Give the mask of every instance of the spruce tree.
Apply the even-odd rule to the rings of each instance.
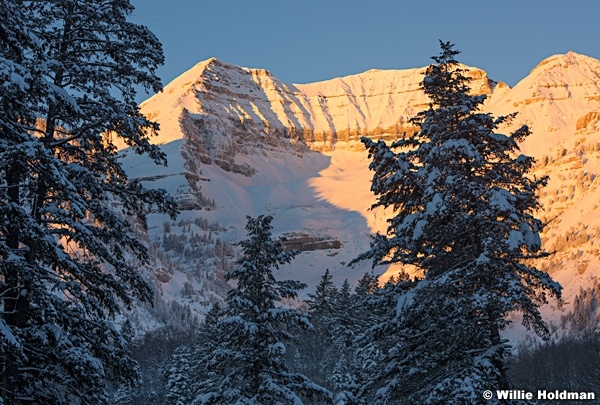
[[[386,367],[370,381],[377,399],[380,403],[416,403],[470,403],[481,401],[483,389],[509,388],[505,365],[509,347],[500,334],[508,325],[507,315],[512,312],[521,313],[524,325],[547,337],[548,331],[539,311],[548,294],[560,296],[561,287],[528,260],[545,256],[539,236],[544,224],[534,216],[539,206],[536,194],[548,179],[528,177],[534,159],[518,153],[518,144],[531,133],[526,125],[507,136],[496,132],[515,115],[496,118],[480,111],[485,95],[471,95],[465,72],[454,58],[458,53],[450,43],[441,42],[441,53],[427,69],[421,87],[432,103],[410,121],[420,129],[388,145],[384,142],[362,138],[372,160],[370,168],[374,173],[371,188],[378,198],[373,207],[391,208],[393,212],[386,234],[377,234],[371,244],[371,249],[357,259],[372,259],[374,264],[400,263],[413,265],[422,271],[422,278],[410,292],[401,295],[393,312],[381,329],[395,332],[395,342],[386,341]]]
[[[334,306],[337,293],[337,289],[332,281],[332,276],[327,268],[315,290],[315,294],[308,294],[309,299],[307,301],[311,312],[318,315],[330,315],[333,311]]]
[[[336,307],[337,289],[333,283],[331,274],[327,268],[313,294],[308,294],[308,302],[310,321],[314,328],[300,332],[299,345],[295,348],[301,361],[295,369],[310,377],[313,381],[324,386],[328,386],[328,377],[340,353],[333,344],[335,323],[334,312]]]
[[[278,404],[327,403],[331,401],[330,393],[301,374],[291,372],[285,360],[286,342],[295,341],[294,331],[311,326],[307,318],[299,310],[282,307],[281,299],[296,299],[298,290],[306,286],[298,281],[276,281],[273,274],[280,266],[291,261],[297,252],[284,250],[280,242],[271,239],[272,217],[262,215],[254,219],[249,217],[246,227],[248,238],[240,243],[243,253],[237,267],[225,275],[227,279],[236,282],[236,287],[228,293],[223,311],[223,318],[218,324],[219,345],[212,353],[207,369],[213,375],[204,384],[204,388],[196,398],[194,403],[205,404]]]
[[[36,47],[36,40],[25,25],[26,13],[16,2],[1,2],[0,7],[0,403],[5,403],[4,399],[14,398],[12,392],[5,391],[14,383],[11,377],[17,373],[16,365],[26,360],[23,344],[18,332],[14,327],[28,310],[27,303],[19,299],[21,282],[18,273],[10,270],[10,262],[18,262],[23,260],[23,255],[14,255],[21,247],[20,237],[22,224],[28,219],[20,204],[24,190],[20,187],[27,173],[27,156],[35,153],[35,146],[28,144],[29,138],[28,129],[35,127],[36,107],[31,101],[39,97],[40,85],[39,69],[32,69],[32,54]]]
[[[200,329],[195,343],[190,347],[185,345],[178,347],[164,370],[164,375],[166,383],[166,398],[173,404],[190,404],[197,397],[198,393],[214,389],[213,382],[215,374],[206,367],[212,357],[213,351],[219,347],[221,337],[218,325],[223,312],[219,304],[215,304],[206,315],[204,323]]]
[[[128,353],[128,346],[111,319],[136,299],[149,300],[152,292],[137,269],[149,260],[145,247],[134,234],[134,225],[145,224],[145,214],[153,209],[174,213],[174,206],[162,191],[147,191],[137,182],[128,179],[119,162],[115,142],[120,140],[163,164],[165,156],[147,140],[159,127],[141,114],[135,100],[137,88],[159,91],[161,86],[154,70],[163,62],[161,44],[147,28],[127,21],[133,9],[128,0],[93,2],[81,0],[4,2],[1,6],[0,76],[5,84],[0,90],[0,114],[2,137],[0,144],[0,349],[0,398],[9,403],[103,403],[107,401],[107,378],[131,384],[137,377],[136,365]]]
[[[376,323],[379,321],[372,312],[372,305],[376,302],[374,294],[379,289],[378,281],[378,277],[372,273],[365,273],[362,278],[358,281],[354,292],[351,296],[351,306],[350,310],[353,318],[354,334],[360,335]]]
[[[353,297],[351,293],[350,285],[347,279],[345,279],[337,294],[336,301],[336,305],[334,313],[335,323],[335,334],[341,346],[348,350],[350,349],[356,332],[356,320],[353,313]]]

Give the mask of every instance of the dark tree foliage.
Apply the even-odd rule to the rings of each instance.
[[[332,281],[332,277],[328,268],[322,277],[320,282],[316,287],[315,294],[308,294],[309,299],[307,300],[310,311],[319,315],[324,314],[332,314],[334,303],[337,292],[336,288]]]
[[[377,286],[367,297],[363,296],[359,301],[364,303],[354,308],[353,314],[354,318],[365,318],[371,321],[362,323],[362,327],[358,325],[354,328],[356,335],[353,344],[355,371],[357,383],[354,394],[358,404],[367,404],[375,401],[373,393],[381,382],[382,376],[393,377],[385,372],[388,366],[389,354],[397,342],[398,335],[403,332],[404,327],[400,322],[395,322],[398,300],[415,286],[416,281],[411,281],[406,273],[400,273],[398,277],[392,277],[381,287]],[[356,298],[362,297],[358,294]]]
[[[133,223],[145,224],[145,214],[152,209],[174,213],[174,206],[163,191],[147,191],[137,182],[128,179],[119,162],[115,142],[120,141],[153,158],[156,162],[164,163],[164,155],[147,140],[159,127],[141,114],[135,101],[136,87],[159,92],[161,85],[154,72],[163,61],[161,45],[153,34],[144,27],[127,21],[133,9],[128,0],[90,1],[76,0],[3,2],[0,6],[0,144],[0,388],[0,399],[10,403],[102,403],[107,401],[106,376],[128,384],[137,379],[136,363],[128,355],[128,346],[111,319],[136,299],[149,300],[152,292],[137,269],[149,260],[145,247],[134,234]]]
[[[331,394],[302,374],[292,372],[285,361],[286,343],[297,339],[294,331],[312,326],[306,317],[299,310],[283,307],[280,302],[284,299],[296,299],[298,290],[306,286],[298,281],[277,281],[272,273],[280,266],[291,261],[297,252],[284,250],[281,243],[272,239],[271,216],[260,216],[254,219],[249,217],[246,227],[248,238],[240,243],[243,257],[238,261],[238,266],[226,275],[227,280],[235,281],[236,287],[228,293],[221,319],[217,325],[219,340],[218,345],[209,356],[208,367],[208,376],[198,388],[195,403],[212,404],[300,404],[304,401],[314,404],[331,402]]]
[[[214,305],[206,315],[204,324],[199,330],[197,338],[191,346],[183,345],[176,350],[164,371],[164,375],[166,382],[167,400],[173,404],[191,404],[199,392],[214,389],[213,380],[215,380],[215,373],[207,368],[207,364],[211,361],[213,352],[218,349],[221,339],[220,331],[218,325],[223,315],[223,311],[219,305]]]
[[[372,160],[370,168],[374,173],[371,190],[379,197],[373,207],[391,208],[394,212],[385,235],[375,235],[370,250],[357,259],[372,259],[374,264],[400,263],[413,265],[422,270],[423,279],[399,298],[396,310],[386,322],[398,324],[395,342],[386,349],[386,367],[370,381],[377,400],[383,403],[412,402],[446,403],[460,398],[467,403],[480,400],[483,389],[507,388],[510,384],[506,376],[505,363],[509,348],[500,335],[508,323],[506,315],[514,310],[522,315],[524,324],[544,337],[548,332],[539,311],[539,306],[546,302],[547,294],[560,296],[561,287],[547,274],[535,268],[528,259],[543,257],[539,235],[543,225],[534,215],[538,207],[537,192],[548,180],[528,177],[533,161],[531,157],[518,154],[518,143],[529,135],[529,129],[524,125],[509,136],[498,134],[497,129],[515,116],[495,118],[479,110],[486,96],[470,94],[469,78],[454,57],[458,54],[450,43],[441,42],[441,53],[426,70],[422,88],[431,101],[430,107],[410,120],[420,130],[391,144],[362,138]]]
[[[26,129],[34,126],[36,117],[35,105],[30,102],[40,90],[35,75],[39,73],[32,69],[30,50],[34,48],[35,40],[23,23],[27,15],[17,2],[1,2],[0,7],[0,197],[0,370],[0,403],[4,403],[4,399],[13,396],[10,390],[11,376],[17,373],[16,364],[24,362],[26,357],[18,330],[14,330],[14,324],[19,321],[19,312],[28,312],[27,303],[22,300],[18,300],[20,293],[18,286],[21,282],[17,271],[10,271],[9,261],[23,261],[23,254],[17,256],[12,252],[21,249],[20,237],[22,221],[18,221],[23,208],[19,206],[22,191],[19,185],[27,172],[27,164],[24,158],[28,153],[26,144],[29,139]]]
[[[327,268],[313,294],[308,294],[309,314],[313,328],[300,333],[298,345],[293,345],[293,368],[308,376],[316,382],[337,393],[347,390],[349,385],[353,383],[350,369],[351,365],[353,331],[356,325],[352,313],[351,296],[349,282],[345,282],[341,291],[332,283],[332,276]]]

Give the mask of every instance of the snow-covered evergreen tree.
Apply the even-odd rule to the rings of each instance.
[[[346,279],[340,288],[336,295],[334,315],[335,320],[334,333],[340,347],[344,347],[346,350],[350,348],[357,330],[355,322],[353,302],[353,298],[348,280]]]
[[[206,316],[204,324],[200,329],[195,344],[190,347],[185,345],[178,348],[164,371],[166,382],[166,398],[173,404],[182,405],[192,403],[198,393],[216,388],[212,385],[216,376],[212,371],[207,369],[207,365],[210,361],[214,352],[219,346],[221,339],[218,324],[223,312],[218,304],[213,306]]]
[[[406,273],[402,273],[397,277],[391,277],[383,287],[379,287],[373,291],[370,298],[363,307],[362,311],[370,314],[371,320],[366,328],[356,330],[359,334],[353,342],[354,350],[354,358],[356,381],[355,396],[362,405],[380,401],[375,392],[383,380],[395,377],[387,373],[389,359],[394,357],[390,355],[390,351],[397,344],[398,338],[404,331],[404,325],[396,320],[396,312],[399,299],[414,287],[415,281],[411,281]]]
[[[173,206],[161,191],[146,191],[139,183],[129,181],[119,163],[114,142],[118,139],[161,162],[165,160],[159,149],[149,143],[148,136],[156,131],[157,125],[142,116],[135,101],[136,88],[159,91],[161,85],[154,71],[163,61],[161,45],[146,28],[127,21],[133,9],[128,0],[112,0],[101,2],[78,0],[3,2],[0,6],[0,89],[0,286],[0,350],[3,354],[0,364],[0,398],[9,403],[102,403],[107,401],[106,378],[131,383],[137,378],[136,366],[129,356],[128,345],[110,319],[135,298],[150,299],[151,291],[136,268],[148,259],[144,245],[133,235],[133,226],[128,217],[142,224],[149,209],[172,210]]]
[[[378,277],[372,273],[365,273],[361,279],[358,282],[355,288],[354,294],[351,295],[351,304],[350,311],[352,315],[354,332],[357,336],[361,334],[380,320],[372,313],[372,305],[374,302],[374,294],[379,287],[378,281]]]
[[[309,310],[315,314],[322,315],[331,314],[335,305],[335,301],[337,293],[337,290],[332,281],[332,277],[328,269],[327,269],[315,289],[315,294],[308,294],[309,299],[307,301],[309,306]]]
[[[294,329],[311,326],[308,320],[299,310],[281,307],[281,299],[293,299],[297,297],[297,291],[306,286],[296,281],[276,281],[272,272],[281,265],[290,262],[297,252],[285,252],[281,244],[271,238],[271,216],[260,216],[248,219],[246,227],[248,238],[240,243],[243,253],[237,267],[225,276],[237,284],[228,294],[223,311],[224,318],[218,324],[220,343],[213,352],[208,367],[213,376],[203,385],[208,388],[201,391],[194,402],[200,404],[301,404],[305,401],[312,404],[331,403],[331,394],[302,374],[291,372],[285,360],[286,342],[295,340]]]
[[[313,328],[303,331],[299,336],[300,341],[298,347],[294,347],[301,359],[295,370],[303,373],[319,384],[327,387],[329,385],[328,378],[330,373],[339,357],[339,349],[334,345],[336,320],[334,315],[337,305],[337,289],[333,283],[331,274],[327,268],[313,294],[308,294],[309,317]]]
[[[335,295],[335,305],[333,309],[333,314],[332,329],[331,334],[334,341],[334,346],[337,346],[350,355],[351,348],[353,341],[358,329],[356,324],[354,300],[355,296],[351,293],[350,284],[346,278]]]
[[[19,204],[22,192],[19,186],[27,174],[27,155],[35,151],[26,144],[29,139],[27,129],[35,125],[36,113],[35,104],[30,102],[38,96],[40,80],[36,70],[31,70],[31,53],[36,47],[36,41],[25,25],[26,14],[17,2],[1,2],[0,7],[0,404],[13,397],[4,392],[12,383],[11,375],[17,374],[16,365],[26,360],[22,342],[13,325],[24,318],[17,313],[27,311],[26,303],[18,300],[20,292],[18,288],[20,281],[17,273],[9,270],[9,261],[23,260],[12,253],[21,247],[19,238],[21,223],[19,219],[22,210]]]
[[[471,403],[481,400],[482,390],[509,387],[504,365],[509,346],[500,336],[507,324],[507,314],[514,311],[522,315],[524,324],[542,335],[548,333],[539,311],[548,294],[559,296],[561,288],[549,275],[537,269],[527,260],[543,256],[539,234],[544,224],[534,216],[538,206],[537,191],[546,184],[546,178],[537,179],[526,176],[533,163],[533,158],[518,154],[518,143],[530,134],[525,125],[508,136],[497,133],[498,128],[514,116],[495,118],[479,110],[486,96],[470,94],[467,77],[454,57],[458,54],[450,43],[441,42],[442,51],[427,70],[421,87],[431,100],[430,108],[411,119],[420,131],[406,135],[389,146],[384,142],[362,138],[372,160],[370,167],[373,172],[372,191],[379,197],[373,207],[393,208],[386,235],[375,235],[370,250],[358,259],[372,259],[375,264],[401,263],[413,265],[422,270],[424,278],[398,299],[393,315],[379,329],[394,332],[395,342],[386,338],[385,355],[386,367],[371,379],[378,403]]]
[[[309,294],[310,321],[315,328],[303,332],[299,336],[299,342],[292,347],[293,351],[292,363],[293,369],[303,373],[319,384],[331,390],[335,394],[336,402],[350,403],[356,390],[354,348],[353,344],[355,333],[359,328],[356,322],[356,309],[354,305],[356,295],[351,294],[350,283],[346,279],[339,291],[331,280],[331,276],[328,269],[315,289],[315,294]],[[361,313],[367,313],[370,309],[362,308]]]

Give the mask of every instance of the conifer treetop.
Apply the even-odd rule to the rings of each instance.
[[[549,332],[539,310],[549,296],[560,297],[561,287],[549,275],[537,269],[531,260],[548,255],[542,248],[539,233],[545,224],[535,216],[539,207],[538,192],[547,182],[547,177],[537,178],[529,176],[534,159],[520,154],[518,143],[529,135],[529,127],[522,126],[508,136],[498,132],[514,115],[496,118],[480,110],[485,96],[472,94],[466,77],[455,58],[458,53],[450,42],[440,42],[441,53],[427,69],[421,87],[431,100],[430,107],[411,119],[419,130],[403,136],[391,144],[362,137],[372,162],[369,167],[374,172],[371,188],[377,199],[372,208],[383,207],[391,211],[386,234],[374,235],[370,249],[355,260],[372,259],[373,265],[397,263],[413,265],[422,271],[418,282],[406,284],[407,291],[401,290],[393,310],[374,330],[395,331],[394,337],[385,336],[387,366],[371,378],[372,387],[383,384],[375,398],[385,403],[401,398],[423,402],[442,403],[461,397],[471,402],[485,389],[508,387],[505,362],[510,349],[500,335],[509,323],[507,315],[513,312],[519,313],[525,326],[546,338]]]

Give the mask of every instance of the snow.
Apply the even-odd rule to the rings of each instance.
[[[426,210],[427,214],[431,216],[432,215],[433,215],[440,210],[443,203],[442,195],[439,193],[435,193],[431,201],[427,203]]]
[[[10,76],[10,80],[9,83],[14,84],[16,84],[23,91],[25,91],[29,89],[29,84],[26,82],[24,77],[14,72],[11,72],[9,78]]]
[[[223,319],[221,322],[226,325],[229,324],[239,324],[243,326],[243,330],[247,333],[252,335],[257,333],[258,331],[258,326],[254,323],[245,321],[242,317],[238,316],[230,316],[230,317]]]
[[[490,133],[489,136],[499,142],[504,143],[508,142],[509,138],[506,135],[494,133]]]
[[[214,165],[202,166],[201,192],[215,199],[218,209],[213,211],[183,212],[182,218],[204,217],[210,221],[217,220],[225,230],[219,237],[232,243],[239,241],[245,236],[244,226],[247,214],[254,217],[265,213],[274,216],[273,224],[276,235],[304,232],[316,236],[323,235],[341,241],[343,248],[339,250],[320,250],[302,253],[291,264],[282,266],[277,275],[282,279],[297,279],[309,285],[301,294],[308,294],[317,283],[325,268],[340,269],[334,276],[334,282],[339,286],[346,278],[356,282],[370,267],[370,263],[365,263],[354,268],[347,268],[344,263],[348,263],[360,252],[368,250],[370,234],[386,229],[386,215],[380,210],[367,211],[374,199],[369,187],[371,175],[368,169],[368,160],[365,152],[348,150],[331,152],[307,152],[302,158],[287,152],[279,156],[240,156],[240,159],[257,169],[257,174],[251,177],[225,171]],[[145,182],[148,186],[165,188],[172,193],[177,193],[178,188],[187,185],[187,181],[183,175],[185,171],[179,154],[181,141],[173,141],[162,148],[168,155],[169,164],[167,168],[156,166],[148,159],[128,152],[123,159],[124,165],[132,178],[144,178],[161,177]],[[167,287],[166,297],[177,297],[185,277],[179,276],[172,280],[173,285]],[[166,218],[162,216],[150,215],[148,228],[160,231]],[[387,269],[381,268],[378,272],[383,273]]]
[[[600,69],[600,61],[587,56],[570,52],[564,55],[554,55],[541,62],[532,70],[530,74],[502,96],[488,100],[485,105],[496,115],[506,115],[518,111],[517,118],[506,128],[512,130],[524,124],[529,124],[533,134],[520,146],[523,153],[527,155],[542,156],[551,152],[557,145],[573,136],[577,120],[587,112],[597,110],[600,100],[594,99],[600,89],[600,81],[597,73]]]
[[[80,108],[77,102],[73,96],[64,88],[53,84],[48,81],[48,85],[54,94],[70,105],[72,109],[76,112],[80,114],[85,114]]]
[[[416,222],[413,233],[413,240],[417,240],[422,236],[424,228],[427,225],[428,221],[424,219],[422,219]]]
[[[495,188],[490,191],[490,205],[494,208],[501,212],[510,212],[514,211],[514,207],[512,203],[508,202],[514,200],[514,196],[507,191],[499,188]]]
[[[523,236],[523,240],[527,247],[532,251],[538,250],[541,246],[541,240],[539,235],[537,232],[533,232],[528,224],[524,223],[521,223],[520,228],[520,232]]]
[[[443,150],[446,151],[450,150],[454,153],[459,153],[469,158],[473,158],[476,154],[473,150],[471,145],[464,137],[459,139],[451,139],[444,142],[443,146]],[[456,152],[453,151],[456,150]]]
[[[397,302],[396,309],[396,316],[401,317],[404,309],[409,307],[413,304],[415,295],[417,294],[420,289],[428,288],[432,284],[432,280],[420,280],[415,287],[406,293],[400,296]]]
[[[19,342],[14,335],[9,327],[6,323],[3,318],[0,318],[0,334],[8,343],[10,345],[16,348],[22,347],[21,346]]]
[[[241,68],[213,58],[199,63],[167,85],[162,93],[158,94],[141,104],[142,112],[161,123],[161,133],[154,143],[165,144],[182,137],[178,121],[184,108],[194,114],[210,116],[232,116],[252,121],[262,126],[266,120],[272,128],[290,125],[296,128],[309,129],[316,134],[335,130],[339,132],[348,128],[377,129],[397,128],[399,111],[402,115],[411,115],[414,110],[428,103],[426,96],[418,89],[425,68],[402,70],[373,70],[365,73],[308,84],[287,84],[280,81],[264,70]],[[478,74],[480,70],[469,68],[475,72],[474,86],[480,88],[487,87],[487,76]]]
[[[369,210],[375,199],[370,190],[369,160],[363,146],[355,140],[344,141],[343,132],[364,133],[380,128],[372,137],[388,139],[408,130],[406,120],[427,105],[427,100],[419,90],[423,69],[395,70],[377,70],[311,84],[285,84],[262,69],[239,68],[213,58],[198,64],[165,87],[164,91],[143,103],[142,111],[162,126],[159,136],[153,139],[168,155],[169,167],[159,167],[127,150],[123,161],[131,177],[148,179],[144,186],[165,188],[173,194],[188,186],[184,175],[188,169],[180,153],[186,140],[179,121],[184,110],[198,120],[208,119],[212,145],[216,151],[227,143],[233,120],[239,120],[265,135],[259,148],[245,144],[235,158],[236,163],[250,165],[257,173],[250,177],[228,172],[215,165],[199,164],[202,180],[198,182],[202,193],[216,201],[217,210],[183,212],[180,218],[201,217],[219,222],[225,230],[218,237],[231,242],[243,239],[245,216],[274,215],[275,235],[302,233],[328,236],[341,242],[343,248],[305,252],[276,273],[279,279],[297,279],[310,285],[302,293],[310,293],[327,267],[331,269],[334,283],[339,286],[346,278],[355,283],[370,267],[370,262],[349,269],[344,265],[369,248],[369,235],[386,230],[388,214],[380,208]],[[576,53],[549,57],[512,89],[502,84],[491,87],[485,72],[471,83],[472,88],[491,90],[484,106],[496,116],[519,112],[514,121],[500,130],[507,134],[526,123],[534,133],[520,146],[523,155],[533,155],[539,162],[544,155],[557,159],[553,165],[535,167],[537,177],[550,173],[548,189],[562,193],[567,187],[580,184],[579,173],[600,174],[600,153],[591,150],[580,156],[576,152],[580,146],[593,147],[597,141],[598,126],[592,120],[587,126],[577,125],[581,118],[600,109],[599,61]],[[600,210],[595,179],[580,187],[567,202],[558,202],[542,195],[545,218],[556,218],[541,235],[522,227],[509,235],[506,242],[511,246],[538,246],[545,237],[544,247],[550,248],[554,240],[579,223],[585,224],[590,235],[600,224]],[[565,259],[553,275],[564,287],[567,300],[600,275],[600,266],[595,258],[597,243],[591,238],[580,250],[584,251],[582,258],[590,262],[586,272],[578,275],[575,263]],[[271,146],[276,129],[302,128],[325,138],[311,143],[313,151],[291,152],[295,134],[287,143]],[[497,188],[489,191],[491,205],[510,214],[516,201],[510,192]],[[178,297],[183,278],[176,276],[165,297]],[[151,215],[148,222],[152,233],[157,231],[165,220],[165,216]],[[375,270],[385,280],[400,269],[392,266]],[[435,196],[427,207],[427,214],[434,214],[441,206]],[[449,145],[472,154],[459,139]],[[577,252],[574,247],[554,257],[566,257]],[[545,315],[560,316],[554,308],[544,308]],[[491,134],[499,142],[509,141],[507,135]],[[430,172],[429,183],[434,185],[439,175]],[[581,167],[574,169],[573,159],[579,159]],[[556,152],[564,148],[566,152],[562,157]],[[335,130],[338,140],[331,139]]]
[[[506,242],[510,249],[516,250],[517,249],[522,245],[524,241],[523,238],[523,234],[520,232],[515,230],[511,230],[508,236],[508,238]]]

